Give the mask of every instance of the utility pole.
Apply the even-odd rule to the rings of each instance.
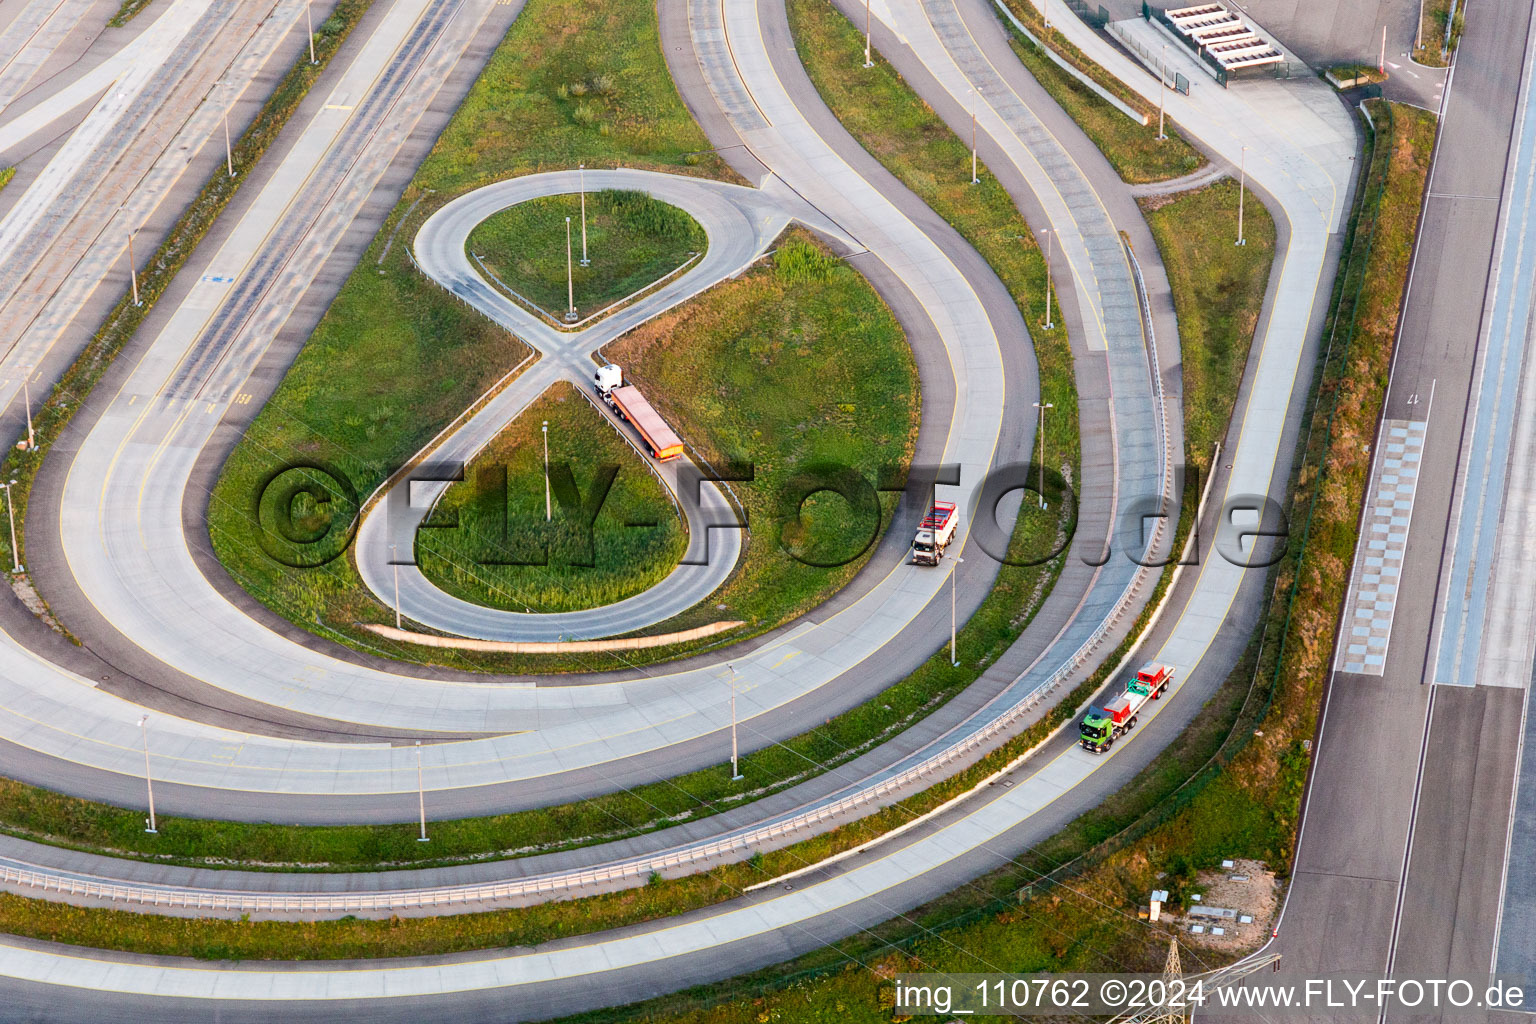
[[[956,560],[951,569],[950,577],[951,587],[951,638],[950,651],[952,667],[958,667],[958,662],[956,657],[957,647],[956,574],[960,560],[959,556],[956,556]]]
[[[430,841],[427,835],[424,802],[424,793],[421,742],[419,738],[415,741],[417,758],[420,831],[418,842],[426,842]]]
[[[1040,467],[1039,507],[1044,510],[1047,506],[1044,495],[1045,487],[1045,411],[1054,407],[1053,403],[1046,403],[1034,402],[1034,406],[1040,410],[1039,439]]]
[[[399,576],[399,566],[397,558],[397,545],[391,543],[391,563],[393,571],[394,587],[395,625],[397,629],[402,628],[402,621],[400,599]]]
[[[1243,247],[1246,243],[1244,232],[1244,205],[1246,186],[1246,173],[1245,169],[1246,153],[1246,146],[1241,148],[1240,159],[1240,183],[1238,221],[1238,236],[1235,244]]]
[[[577,314],[574,305],[571,228],[571,219],[568,215],[565,219],[567,233],[568,309],[565,315],[565,320],[569,323],[577,321]]]
[[[314,32],[312,23],[311,0],[306,0],[306,22],[308,35],[310,59],[310,64],[313,65],[317,63],[314,45]]]
[[[1052,316],[1052,284],[1051,269],[1053,250],[1053,243],[1052,232],[1046,228],[1044,232],[1047,238],[1047,274],[1046,317],[1045,330],[1053,329],[1055,325]]]
[[[872,68],[874,64],[872,60],[872,17],[870,5],[871,0],[866,0],[866,35],[865,58],[863,67],[868,68]]]
[[[11,493],[11,489],[18,481],[14,478],[0,486],[5,490],[6,494],[8,518],[10,533],[11,547],[13,555],[13,573],[20,574],[22,569],[19,559],[19,555],[14,524],[14,511]]]
[[[733,662],[729,665],[731,682],[730,703],[731,733],[731,781],[740,781],[743,777],[739,770],[736,703],[737,677]]]
[[[548,421],[544,420],[542,426],[544,453],[544,475],[546,487],[546,522],[552,521],[552,514],[551,491],[549,470],[548,435]]]
[[[130,271],[133,303],[136,308],[141,305],[137,283],[136,268],[133,251],[133,240],[136,232],[130,231],[128,237],[127,248]]]
[[[1159,67],[1160,73],[1159,129],[1157,138],[1160,142],[1166,139],[1164,128],[1166,86],[1166,57],[1167,47],[1165,42],[1162,48],[1162,54]]]
[[[156,820],[150,763],[149,750],[147,742],[147,715],[142,715],[139,721],[143,746],[146,782],[148,794],[149,814],[147,821],[146,833],[157,834]]]
[[[587,226],[585,202],[584,171],[584,163],[580,163],[579,167],[581,206],[581,224],[582,256],[580,264],[585,267],[590,265],[587,248]]]

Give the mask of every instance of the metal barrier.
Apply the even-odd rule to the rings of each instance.
[[[1104,6],[1100,5],[1095,10],[1084,0],[1064,0],[1067,6],[1085,22],[1095,29],[1102,30],[1110,20],[1110,14]]]

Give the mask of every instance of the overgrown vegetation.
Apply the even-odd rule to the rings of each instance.
[[[349,555],[300,571],[269,557],[262,543],[282,544],[259,520],[254,499],[272,473],[294,463],[324,462],[364,497],[523,359],[529,350],[414,270],[408,254],[410,241],[425,218],[456,195],[493,181],[550,168],[622,166],[717,176],[729,175],[680,100],[661,53],[655,6],[636,0],[594,6],[567,0],[531,0],[520,14],[282,382],[228,459],[210,501],[209,522],[214,549],[232,577],[263,603],[301,627],[370,652],[468,669],[539,668],[538,662],[405,645],[377,637],[360,624],[392,622],[392,614],[363,586]],[[549,660],[556,667],[599,668],[608,664]]]
[[[1462,30],[1465,12],[1465,0],[1422,0],[1419,42],[1413,53],[1413,58],[1419,63],[1434,67],[1449,66]],[[1453,21],[1451,12],[1454,4],[1455,10]]]
[[[1182,360],[1185,443],[1189,463],[1198,467],[1202,476],[1209,473],[1213,442],[1224,439],[1266,292],[1275,246],[1275,227],[1269,212],[1250,190],[1244,206],[1244,246],[1233,245],[1237,229],[1239,185],[1228,179],[1194,191],[1141,200],[1142,208],[1160,251],[1168,277],[1177,316]]]
[[[586,194],[586,241],[582,241],[581,198],[571,194],[530,200],[496,214],[477,225],[468,238],[469,251],[508,288],[556,319],[567,310],[567,221],[569,217],[572,260],[570,286],[579,315],[586,317],[674,272],[706,249],[707,238],[701,226],[684,211],[637,191],[603,190]],[[581,265],[583,251],[589,254],[590,265]]]
[[[25,563],[25,525],[30,489],[44,457],[183,265],[285,124],[362,15],[371,6],[372,0],[339,0],[330,17],[316,30],[316,63],[309,62],[307,44],[233,148],[236,175],[230,176],[222,166],[212,173],[186,211],[178,219],[159,248],[145,264],[138,278],[140,305],[125,291],[80,355],[65,372],[33,416],[36,444],[29,450],[8,449],[0,468],[0,477],[18,480],[13,492],[19,561]],[[0,564],[11,561],[9,536],[0,536]]]
[[[139,13],[149,6],[152,0],[123,0],[118,10],[106,23],[111,27],[123,27]]]
[[[1132,120],[1051,60],[1042,48],[1005,22],[1014,52],[1043,88],[1067,112],[1105,156],[1123,180],[1132,183],[1154,182],[1193,173],[1206,163],[1204,156],[1179,134],[1170,119],[1163,128],[1166,138],[1158,140],[1158,109],[1083,54],[1059,33],[1045,31],[1042,17],[1029,0],[1010,0],[1008,7],[1037,38],[1048,43],[1052,50],[1135,110],[1149,117],[1146,126]]]
[[[484,605],[518,611],[565,611],[612,603],[653,586],[673,570],[687,546],[683,524],[668,495],[639,454],[572,385],[561,382],[536,400],[466,466],[464,482],[449,486],[417,538],[416,558],[424,575],[447,593]],[[548,424],[550,487],[546,503],[543,442]]]
[[[7,166],[0,170],[0,189],[2,189],[12,181],[17,169],[13,166]]]

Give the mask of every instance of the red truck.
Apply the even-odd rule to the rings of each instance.
[[[620,417],[634,426],[656,460],[667,461],[680,457],[683,453],[683,444],[681,440],[635,386],[623,384],[622,369],[614,363],[599,368],[595,375],[595,386],[600,396]]]
[[[915,564],[937,565],[942,557],[948,544],[954,537],[958,520],[955,503],[935,501],[916,531],[913,543],[913,560]]]
[[[1175,672],[1172,666],[1150,662],[1141,667],[1122,693],[1097,708],[1091,708],[1080,726],[1080,742],[1085,749],[1100,754],[1110,748],[1115,738],[1133,729],[1137,722],[1139,710],[1150,700],[1158,700],[1172,682]]]

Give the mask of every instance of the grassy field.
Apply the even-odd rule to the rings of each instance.
[[[215,550],[232,577],[266,605],[301,627],[374,653],[409,660],[443,662],[465,669],[505,666],[502,662],[394,643],[361,629],[360,623],[389,621],[393,616],[364,588],[348,555],[302,570],[271,558],[268,548],[286,550],[271,523],[263,525],[255,499],[271,475],[297,463],[323,462],[361,498],[371,493],[384,479],[527,355],[528,349],[413,270],[406,249],[418,226],[438,207],[460,193],[494,180],[554,167],[619,165],[715,176],[729,175],[682,104],[662,59],[655,5],[637,0],[590,6],[571,0],[529,0],[285,378],[227,461],[210,503],[209,526]],[[590,47],[591,38],[604,38],[605,47]]]
[[[634,448],[570,384],[560,383],[532,404],[466,467],[465,482],[450,486],[417,538],[416,556],[423,573],[446,592],[483,605],[520,611],[565,611],[612,603],[655,585],[675,567],[687,545],[685,529],[669,495]],[[575,495],[553,486],[553,527],[546,523],[542,426],[548,424],[550,467],[568,467]],[[598,511],[588,525],[581,522],[594,502]]]
[[[638,191],[602,190],[586,195],[587,250],[591,265],[581,266],[582,249],[580,197],[568,195],[534,199],[494,215],[477,226],[469,236],[468,247],[501,282],[553,316],[559,317],[567,308],[567,217],[570,222],[572,253],[571,282],[575,306],[581,316],[590,315],[670,274],[706,248],[707,238],[701,226],[687,213]]]
[[[904,467],[910,458],[918,423],[919,391],[915,365],[899,326],[861,275],[796,230],[782,242],[770,266],[755,269],[637,328],[606,347],[603,355],[624,367],[655,407],[711,466],[751,463],[754,481],[731,487],[745,505],[750,531],[741,568],[709,602],[656,627],[657,631],[689,627],[724,617],[745,621],[745,631],[761,631],[820,604],[863,566],[889,519],[896,495],[860,507],[831,492],[816,493],[800,508],[793,483],[797,475],[820,466],[845,467],[874,482],[883,466]]]
[[[1059,34],[1052,33],[1049,40],[1054,50],[1134,109],[1148,115],[1148,124],[1139,125],[1052,61],[1041,47],[1009,26],[1010,42],[1020,61],[1093,141],[1123,180],[1134,184],[1158,181],[1193,173],[1206,163],[1204,156],[1180,135],[1170,120],[1165,124],[1163,140],[1158,140],[1157,109],[1082,54]],[[1009,7],[1040,39],[1046,39],[1042,17],[1028,0],[1011,0]]]
[[[1173,294],[1181,347],[1186,452],[1190,462],[1208,473],[1213,443],[1224,438],[1262,306],[1275,249],[1275,225],[1267,210],[1250,190],[1245,201],[1244,246],[1235,246],[1239,185],[1227,179],[1195,191],[1142,200],[1142,207],[1161,253]]]

